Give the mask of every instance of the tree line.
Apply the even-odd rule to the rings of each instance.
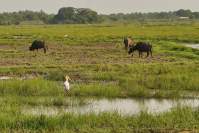
[[[199,12],[192,12],[191,10],[187,10],[181,9],[177,11],[169,12],[160,12],[142,13],[138,13],[140,12],[126,14],[122,13],[112,14],[108,15],[98,14],[97,12],[87,8],[62,7],[64,8],[59,9],[58,13],[56,14],[48,14],[43,11],[36,12],[27,10],[25,11],[14,12],[10,13],[6,12],[4,13],[0,13],[0,25],[20,24],[24,22],[31,22],[49,24],[85,24],[100,23],[108,21],[111,22],[117,22],[124,21],[128,22],[135,21],[141,21],[155,19],[181,19],[179,18],[188,19],[199,19]]]

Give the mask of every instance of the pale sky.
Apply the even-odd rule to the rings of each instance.
[[[145,12],[174,11],[180,9],[189,9],[193,11],[199,11],[199,0],[0,0],[0,12],[9,12],[23,10],[29,10],[38,11],[42,10],[46,12],[47,13],[57,13],[59,8],[64,7],[68,7],[70,6],[78,8],[89,8],[94,10],[101,14],[106,14],[124,12],[122,13],[141,12]]]

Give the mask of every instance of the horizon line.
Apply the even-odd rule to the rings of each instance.
[[[101,13],[98,11],[94,10],[90,8],[86,8],[86,9],[90,9],[98,13],[98,15],[104,15],[119,14],[121,13],[124,14],[141,13],[155,13],[168,12],[166,13],[170,12],[174,12],[180,10],[190,10],[192,12],[199,12],[199,11],[195,11],[191,9],[184,9],[182,8],[174,10],[169,10],[155,11],[139,11],[125,12],[120,12],[106,13]],[[7,13],[11,13],[18,12],[23,11],[21,12],[25,11],[40,12],[42,11],[47,14],[57,14],[59,10],[59,9],[64,8],[68,8],[66,7],[62,7],[58,9],[56,13],[51,13],[46,11],[42,9],[38,10],[25,9],[12,11],[0,11],[0,14]],[[80,8],[77,7],[72,7],[78,9]],[[71,7],[73,6],[69,6],[67,7]],[[84,8],[83,6],[82,8]]]

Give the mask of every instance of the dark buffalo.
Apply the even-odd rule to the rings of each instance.
[[[134,41],[131,39],[127,37],[124,38],[124,42],[125,48],[126,50],[134,45]]]
[[[47,49],[47,46],[46,46],[44,41],[36,40],[35,41],[34,40],[32,44],[29,48],[29,50],[32,51],[37,50],[38,52],[38,49],[44,49],[44,53],[46,53]]]
[[[128,52],[130,54],[137,50],[139,53],[139,57],[142,57],[142,53],[145,52],[147,52],[147,56],[148,58],[149,54],[150,54],[152,58],[152,45],[150,43],[144,42],[137,42],[136,45],[131,47]],[[132,55],[133,57],[133,54]]]

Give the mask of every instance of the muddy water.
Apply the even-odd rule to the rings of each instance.
[[[199,44],[187,44],[184,46],[190,47],[195,49],[199,49]]]
[[[0,76],[0,80],[7,80],[12,79],[12,77],[6,76]]]
[[[37,107],[26,107],[22,109],[22,113],[29,115],[41,115],[41,114],[50,116],[53,115],[58,115],[66,113],[86,114],[91,113],[95,113],[97,114],[103,112],[117,112],[121,114],[122,115],[133,115],[138,114],[142,111],[145,111],[149,113],[155,114],[169,111],[173,108],[179,106],[187,106],[195,108],[195,107],[199,107],[199,99],[189,99],[177,100],[179,101],[165,99],[161,100],[157,99],[130,99],[113,99],[115,100],[102,99],[98,100],[94,99],[90,99],[88,104],[87,104],[83,106],[73,106],[57,108],[58,107],[45,107],[41,106]]]

